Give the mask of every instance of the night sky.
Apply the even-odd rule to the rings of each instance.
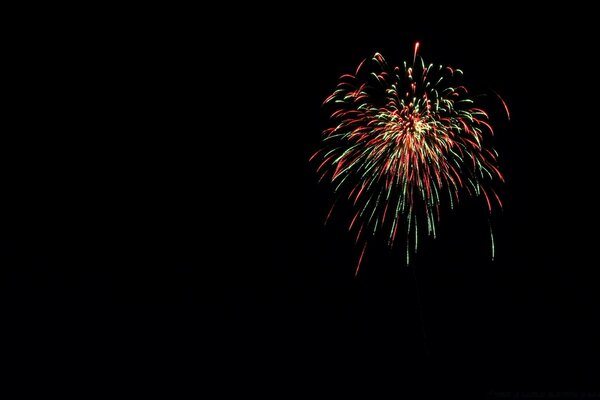
[[[302,398],[514,398],[542,391],[547,398],[579,398],[599,387],[598,275],[595,259],[594,182],[588,138],[594,135],[593,106],[584,98],[592,92],[584,31],[563,32],[557,23],[501,9],[488,11],[483,19],[453,9],[417,12],[399,9],[346,10],[350,16],[328,16],[308,10],[281,12],[282,17],[249,19],[240,25],[221,15],[222,24],[210,29],[186,13],[135,13],[89,30],[84,20],[72,27],[53,26],[52,35],[32,34],[27,52],[32,61],[22,61],[23,89],[11,108],[20,120],[18,128],[3,135],[1,148],[2,210],[0,217],[1,296],[11,340],[7,341],[13,374],[50,390],[80,385],[85,393],[123,382],[131,390],[186,390],[196,394],[267,395],[283,399],[297,393]],[[403,243],[391,250],[377,242],[369,247],[357,279],[353,276],[360,250],[346,229],[349,212],[342,207],[328,226],[323,223],[332,201],[331,187],[318,181],[315,165],[308,162],[329,122],[322,104],[341,76],[378,50],[393,65],[411,57],[415,40],[425,61],[462,68],[468,88],[481,92],[498,91],[510,108],[511,120],[502,117],[502,107],[491,110],[500,165],[507,182],[500,190],[505,208],[493,216],[497,259],[490,261],[488,217],[481,202],[468,200],[442,215],[438,239],[424,239],[411,267],[405,266]]]

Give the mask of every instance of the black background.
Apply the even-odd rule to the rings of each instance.
[[[29,45],[17,47],[18,90],[9,108],[17,123],[2,136],[2,199],[1,232],[2,296],[10,332],[11,370],[25,381],[24,388],[74,388],[87,392],[125,383],[128,390],[183,390],[201,394],[327,397],[394,398],[490,398],[521,393],[595,390],[598,383],[597,273],[594,260],[594,178],[590,179],[594,128],[592,74],[583,22],[569,31],[556,21],[582,21],[557,9],[543,18],[503,8],[472,14],[459,9],[359,8],[324,15],[320,10],[292,8],[288,11],[256,8],[215,15],[184,11],[134,10],[98,19],[86,12],[79,20],[21,33]],[[327,185],[320,183],[308,158],[319,146],[320,132],[328,126],[327,113],[321,105],[341,74],[352,71],[361,60],[379,50],[394,65],[410,57],[416,40],[426,61],[462,68],[466,81],[482,91],[497,90],[510,106],[511,120],[502,119],[502,108],[492,110],[501,167],[508,183],[501,189],[505,210],[494,215],[497,260],[490,262],[487,218],[479,203],[468,201],[442,218],[439,239],[424,241],[411,269],[403,265],[403,250],[370,246],[357,279],[354,270],[360,251],[346,231],[343,211],[327,226],[322,225],[333,198]]]

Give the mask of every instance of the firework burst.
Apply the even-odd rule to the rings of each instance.
[[[320,179],[330,181],[336,193],[347,198],[355,210],[348,229],[355,232],[357,242],[364,241],[356,272],[360,267],[368,239],[381,231],[390,247],[394,244],[400,229],[405,233],[407,262],[418,247],[418,238],[424,230],[428,236],[435,237],[442,205],[447,204],[452,209],[464,195],[483,197],[489,211],[502,203],[490,184],[495,180],[504,181],[498,166],[496,150],[484,145],[484,139],[494,133],[487,113],[477,106],[465,87],[459,83],[463,71],[440,65],[426,64],[418,54],[419,44],[416,42],[412,62],[404,62],[402,67],[391,67],[379,52],[360,63],[354,74],[342,75],[334,92],[325,100],[324,105],[333,106],[331,117],[334,126],[323,131],[322,146],[310,159],[317,160]]]

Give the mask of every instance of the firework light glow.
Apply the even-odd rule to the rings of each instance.
[[[365,252],[368,238],[382,235],[391,247],[402,231],[406,241],[406,262],[410,264],[410,255],[417,252],[419,234],[435,238],[442,206],[455,207],[463,195],[483,198],[490,213],[494,207],[503,205],[491,183],[505,180],[498,167],[497,152],[484,141],[494,134],[487,112],[478,106],[461,81],[463,74],[461,70],[442,65],[426,64],[418,53],[419,45],[417,41],[411,62],[404,62],[402,67],[390,66],[381,54],[377,53],[361,62],[354,73],[342,75],[335,90],[324,102],[324,106],[333,108],[330,116],[333,126],[324,130],[320,149],[310,159],[316,161],[320,180],[329,180],[336,194],[347,198],[354,209],[347,228],[356,234],[356,243],[362,242],[362,249],[356,270],[357,274]],[[496,93],[508,116],[508,106]],[[492,259],[494,250],[493,235],[491,235]],[[333,206],[326,219],[330,218]]]

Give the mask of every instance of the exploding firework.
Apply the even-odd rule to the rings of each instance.
[[[324,105],[335,107],[330,116],[334,126],[323,131],[322,146],[310,159],[319,161],[317,169],[321,180],[326,179],[332,183],[335,193],[347,197],[355,212],[349,223],[349,230],[356,232],[356,242],[364,241],[356,270],[358,272],[366,248],[367,238],[381,232],[391,247],[401,230],[405,233],[407,264],[418,247],[418,237],[424,232],[435,239],[441,208],[445,203],[452,209],[464,195],[483,197],[490,213],[495,205],[501,206],[501,200],[490,184],[495,180],[504,181],[498,166],[496,151],[483,143],[485,138],[494,134],[487,112],[477,106],[465,87],[460,83],[463,71],[442,65],[426,64],[418,54],[419,43],[416,42],[412,62],[404,62],[403,67],[391,67],[380,53],[361,62],[354,74],[342,75],[334,92],[325,100]],[[494,249],[492,236],[492,259]],[[506,104],[500,99],[507,112]]]

